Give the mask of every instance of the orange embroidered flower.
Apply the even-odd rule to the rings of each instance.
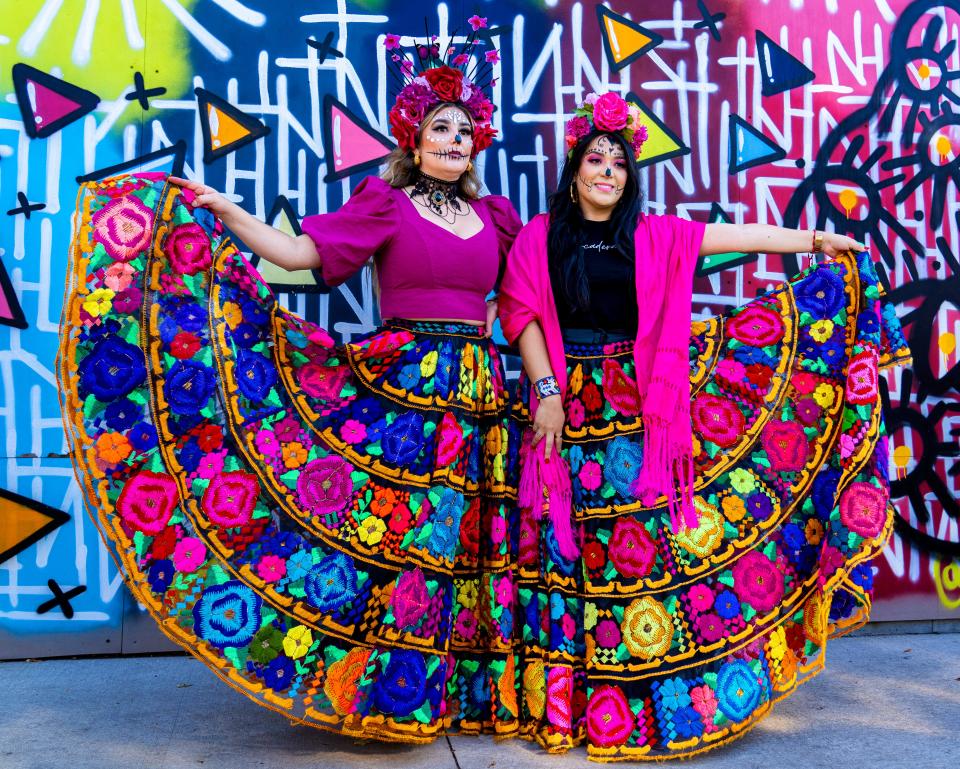
[[[728,496],[723,499],[722,504],[723,513],[729,521],[735,523],[741,520],[744,516],[746,512],[745,504],[741,498],[734,496]]]
[[[378,488],[370,504],[370,511],[379,518],[387,518],[390,514],[398,501],[397,493],[393,490],[388,488]]]
[[[283,446],[282,451],[282,455],[284,466],[289,469],[295,469],[303,465],[306,461],[309,455],[307,450],[300,442],[293,442]]]
[[[357,682],[365,670],[371,649],[355,648],[342,658],[329,667],[323,688],[337,714],[343,716],[352,713],[355,709],[355,702],[357,690]]]
[[[95,445],[98,457],[104,461],[113,464],[119,463],[128,457],[132,451],[132,447],[127,438],[123,435],[119,433],[104,433],[98,437]]]

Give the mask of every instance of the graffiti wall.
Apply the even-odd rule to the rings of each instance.
[[[608,6],[562,0],[432,3],[391,0],[297,0],[280,4],[252,0],[0,0],[0,433],[5,441],[0,468],[0,657],[152,650],[166,645],[127,594],[85,511],[67,457],[54,376],[58,324],[77,183],[134,168],[173,171],[213,185],[262,218],[295,233],[299,216],[338,208],[364,174],[373,173],[392,145],[386,119],[395,89],[383,40],[387,33],[463,41],[472,13],[488,20],[481,34],[491,58],[498,139],[479,167],[487,188],[513,200],[525,221],[544,208],[564,150],[561,127],[586,92],[617,89],[640,106],[649,134],[641,169],[649,209],[706,221],[759,222],[842,231],[868,243],[909,337],[915,365],[888,376],[886,384],[897,529],[876,567],[876,619],[960,618],[960,460],[960,365],[955,339],[960,330],[960,0],[614,0]],[[376,326],[377,311],[369,273],[327,293],[312,272],[285,274],[260,266],[289,307],[322,323],[345,341]],[[701,260],[696,286],[696,313],[706,316],[745,301],[808,263],[805,255],[726,254]]]

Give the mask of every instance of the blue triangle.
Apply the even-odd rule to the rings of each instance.
[[[752,167],[783,158],[787,155],[785,151],[736,114],[731,114],[729,125],[729,174],[735,174]]]
[[[803,85],[815,79],[815,73],[758,29],[756,35],[756,47],[759,67],[761,75],[761,91],[763,96],[772,96]]]

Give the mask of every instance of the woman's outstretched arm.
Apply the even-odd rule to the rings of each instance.
[[[857,252],[865,250],[865,246],[852,238],[840,234],[821,231],[788,229],[771,225],[753,223],[740,225],[734,224],[708,224],[705,229],[703,240],[699,252],[701,256],[732,252],[793,253],[813,252],[816,233],[822,236],[822,252],[829,257],[834,257],[843,252],[851,250]]]

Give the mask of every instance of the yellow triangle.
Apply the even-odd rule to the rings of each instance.
[[[643,144],[640,156],[636,161],[640,162],[672,153],[682,149],[683,145],[678,142],[661,128],[659,124],[646,109],[645,106],[631,101],[631,103],[636,105],[640,110],[639,124],[645,126],[647,130],[647,139]]]
[[[290,286],[316,286],[317,282],[311,270],[288,271],[261,258],[257,265],[257,270],[268,284],[275,287]],[[296,233],[285,211],[281,212],[273,223],[274,228],[294,237]]]
[[[220,149],[250,135],[250,131],[230,116],[208,103],[208,119],[210,130],[210,140],[213,150]]]
[[[2,499],[0,503],[0,554],[14,549],[45,526],[50,523],[51,517],[43,513],[8,499]]]
[[[648,36],[607,15],[604,19],[606,33],[610,44],[610,48],[615,62],[619,63],[628,58],[650,43],[652,39]]]

